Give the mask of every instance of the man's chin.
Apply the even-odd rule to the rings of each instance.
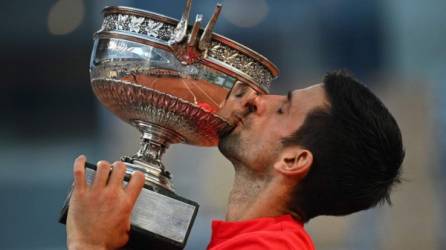
[[[237,132],[235,131],[237,127],[235,127],[228,132],[221,136],[219,142],[218,146],[219,150],[226,158],[231,159],[240,150],[239,145],[240,147],[240,138]]]

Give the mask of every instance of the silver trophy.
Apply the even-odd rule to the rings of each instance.
[[[176,194],[171,181],[172,177],[160,160],[170,143],[185,143],[200,146],[216,146],[220,135],[231,128],[230,122],[219,116],[218,112],[231,88],[239,81],[248,84],[258,92],[268,93],[271,81],[278,75],[278,68],[263,56],[236,42],[212,32],[222,7],[218,3],[212,16],[203,30],[201,26],[203,15],[197,15],[193,24],[188,24],[192,0],[188,0],[180,21],[153,12],[127,7],[107,7],[103,10],[104,20],[101,29],[94,34],[94,43],[90,65],[91,86],[99,101],[122,120],[137,128],[142,133],[139,151],[134,155],[120,158],[128,167],[129,176],[135,169],[145,174],[146,184],[135,206],[132,217],[132,229],[128,248],[173,249],[182,249],[185,245],[199,205]],[[96,166],[86,163],[87,179],[91,182],[94,177]],[[63,223],[68,207],[66,202],[61,218]]]

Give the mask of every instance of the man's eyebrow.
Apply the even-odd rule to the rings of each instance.
[[[241,82],[236,82],[232,87],[228,93],[227,94],[225,98],[225,100],[227,100],[234,90],[235,89],[237,88],[241,90],[242,91],[246,91],[247,88],[249,88],[249,85],[245,83]]]
[[[240,88],[244,90],[249,87],[249,85],[245,83],[239,83],[238,86],[239,84]]]
[[[243,91],[247,89],[248,87],[249,89],[249,85],[245,83],[241,82],[237,82],[232,88],[231,91],[237,88],[238,89],[242,90]]]

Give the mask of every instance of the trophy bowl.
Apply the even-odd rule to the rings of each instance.
[[[142,45],[129,41],[106,38],[96,38],[94,56],[91,66],[91,84],[95,94],[103,105],[124,121],[136,127],[142,132],[157,134],[165,133],[165,139],[172,144],[181,142],[201,146],[214,146],[218,141],[218,135],[226,130],[230,125],[226,120],[216,114],[235,80],[234,78],[230,77],[201,64],[187,65],[182,65],[173,54],[161,49],[147,45]],[[150,131],[151,126],[157,127],[157,131]]]
[[[171,143],[185,143],[201,146],[215,146],[218,142],[219,135],[232,127],[230,123],[216,114],[224,101],[227,94],[236,80],[209,67],[198,63],[184,66],[171,52],[148,45],[120,39],[104,37],[97,35],[95,43],[90,67],[92,88],[99,101],[116,116],[135,127],[142,133],[141,146],[138,152],[134,156],[121,158],[129,164],[130,169],[139,170],[145,173],[147,180],[158,187],[173,191],[169,173],[161,162],[162,155]]]
[[[104,19],[101,29],[94,34],[94,42],[90,65],[91,86],[98,100],[110,111],[124,121],[137,128],[141,133],[140,150],[134,155],[120,158],[127,166],[127,181],[133,171],[142,171],[145,175],[146,183],[132,214],[131,246],[152,246],[162,249],[182,249],[185,244],[199,205],[176,194],[171,181],[172,176],[161,162],[162,156],[170,144],[183,143],[200,146],[214,146],[218,144],[219,136],[231,129],[231,121],[219,116],[218,113],[232,87],[238,82],[246,83],[256,91],[262,93],[268,93],[271,82],[278,74],[278,68],[263,56],[236,42],[212,32],[222,6],[218,4],[205,28],[201,28],[202,15],[197,15],[193,24],[189,24],[189,16],[191,8],[191,0],[187,0],[181,19],[178,20],[148,11],[126,7],[106,7],[103,11]],[[87,163],[87,180],[93,181],[96,166]]]
[[[234,41],[212,32],[222,6],[217,6],[205,29],[201,29],[202,15],[197,15],[193,25],[187,25],[192,2],[188,0],[180,21],[148,11],[126,7],[106,7],[103,12],[104,18],[102,27],[94,36],[94,44],[90,64],[90,72],[92,89],[101,103],[119,118],[140,130],[142,134],[140,149],[134,156],[122,158],[130,168],[144,172],[148,181],[158,187],[173,191],[169,173],[161,162],[161,156],[171,143],[184,143],[201,146],[217,146],[219,135],[229,130],[232,124],[218,114],[228,93],[238,80],[248,84],[258,92],[268,93],[271,81],[278,75],[277,67],[261,55]]]

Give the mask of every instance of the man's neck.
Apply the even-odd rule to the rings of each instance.
[[[278,216],[289,213],[287,206],[289,194],[289,189],[275,178],[268,174],[264,174],[256,173],[247,168],[238,166],[236,167],[234,183],[231,191],[229,197],[228,207],[226,215],[226,221],[237,221],[253,219],[263,217],[271,217]]]

